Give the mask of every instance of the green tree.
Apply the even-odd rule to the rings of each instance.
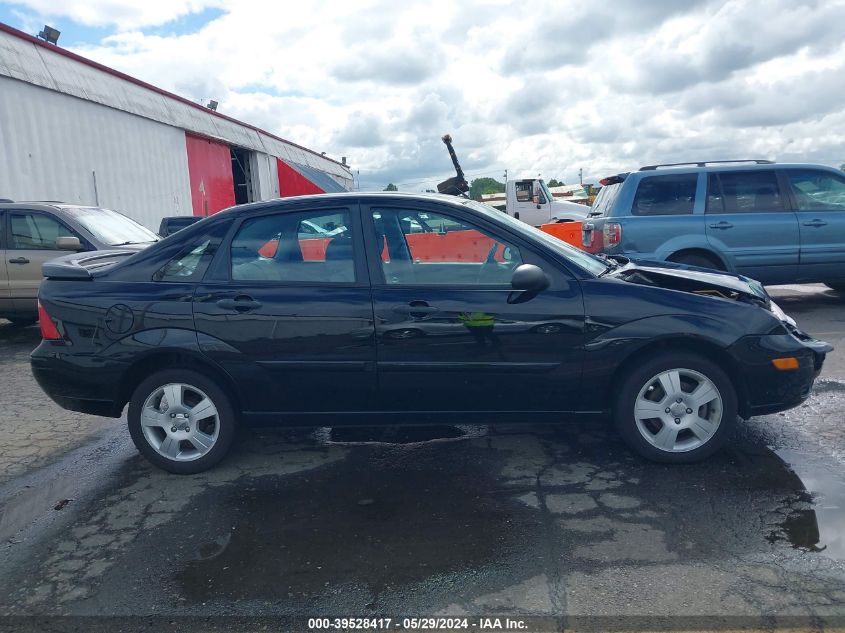
[[[550,187],[554,187],[563,186],[566,184],[562,181],[558,181],[557,179],[553,178],[546,183]]]
[[[392,183],[390,183],[385,187],[384,191],[398,191],[398,190],[397,186]]]
[[[845,163],[844,163],[840,165],[840,169],[841,171],[845,171]]]
[[[504,193],[505,189],[505,184],[498,181],[493,178],[486,177],[474,179],[470,184],[470,189],[469,194],[471,199],[480,200],[482,194]]]

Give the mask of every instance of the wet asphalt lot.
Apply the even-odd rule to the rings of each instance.
[[[802,408],[754,419],[742,426],[726,450],[703,464],[671,467],[647,463],[631,455],[605,425],[450,427],[263,432],[244,436],[229,459],[210,473],[180,478],[152,468],[136,454],[121,421],[67,422],[69,414],[44,401],[21,359],[37,341],[37,328],[14,331],[0,324],[0,370],[5,390],[0,428],[10,427],[28,415],[38,415],[39,426],[64,428],[69,451],[37,452],[14,466],[0,486],[0,615],[168,615],[188,631],[196,626],[186,615],[278,615],[301,631],[312,616],[419,616],[437,614],[480,616],[711,616],[669,628],[832,626],[845,624],[845,363],[845,300],[813,286],[772,289],[777,301],[807,330],[838,345],[814,396]],[[32,620],[4,620],[0,626],[24,626]]]

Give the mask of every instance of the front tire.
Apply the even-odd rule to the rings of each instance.
[[[631,367],[623,377],[615,398],[613,414],[615,425],[626,444],[635,452],[649,460],[666,463],[693,463],[709,457],[723,446],[736,423],[738,409],[736,392],[727,374],[712,361],[692,353],[669,352],[653,356]]]
[[[157,372],[140,383],[130,399],[128,415],[129,432],[140,453],[153,464],[173,474],[190,474],[202,472],[217,464],[227,453],[235,436],[236,418],[231,399],[215,382],[204,375],[188,369],[175,369]]]

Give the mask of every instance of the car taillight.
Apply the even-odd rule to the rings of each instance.
[[[602,245],[602,240],[596,238],[600,235],[595,229],[595,225],[591,222],[584,222],[582,225],[582,249],[591,253],[597,253],[601,251]]]
[[[615,223],[606,223],[603,230],[604,238],[604,248],[609,248],[617,245],[621,242],[622,234],[622,228],[621,224]]]
[[[41,335],[43,340],[62,340],[62,337],[54,322],[47,312],[43,305],[38,301],[38,313]]]

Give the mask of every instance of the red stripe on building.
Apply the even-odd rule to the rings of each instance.
[[[325,193],[324,190],[295,170],[282,160],[277,158],[279,186],[280,197],[286,197]]]
[[[228,145],[186,133],[186,144],[193,213],[196,216],[207,216],[235,204],[234,185],[230,149]]]

